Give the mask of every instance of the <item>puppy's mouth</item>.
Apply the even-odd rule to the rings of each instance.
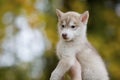
[[[62,39],[66,42],[72,42],[74,40],[69,38],[68,38],[64,38]]]

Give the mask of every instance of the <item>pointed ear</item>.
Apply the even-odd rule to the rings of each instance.
[[[63,12],[58,9],[56,9],[56,13],[58,17],[59,20],[62,16],[63,14]]]
[[[80,19],[82,23],[87,24],[89,16],[89,12],[87,11],[85,11],[82,15],[81,13]]]

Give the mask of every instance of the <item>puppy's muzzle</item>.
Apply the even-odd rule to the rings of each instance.
[[[67,39],[67,34],[65,33],[63,34],[62,35],[63,39]]]

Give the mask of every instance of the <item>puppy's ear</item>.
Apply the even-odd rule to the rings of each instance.
[[[82,15],[81,13],[80,19],[83,24],[87,24],[89,16],[89,12],[87,11],[85,11]]]
[[[63,12],[58,9],[56,9],[56,13],[58,17],[59,20],[62,16],[63,14]]]

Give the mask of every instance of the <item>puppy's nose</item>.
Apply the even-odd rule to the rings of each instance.
[[[65,39],[67,39],[67,34],[65,32],[63,35],[62,33],[62,37]]]

